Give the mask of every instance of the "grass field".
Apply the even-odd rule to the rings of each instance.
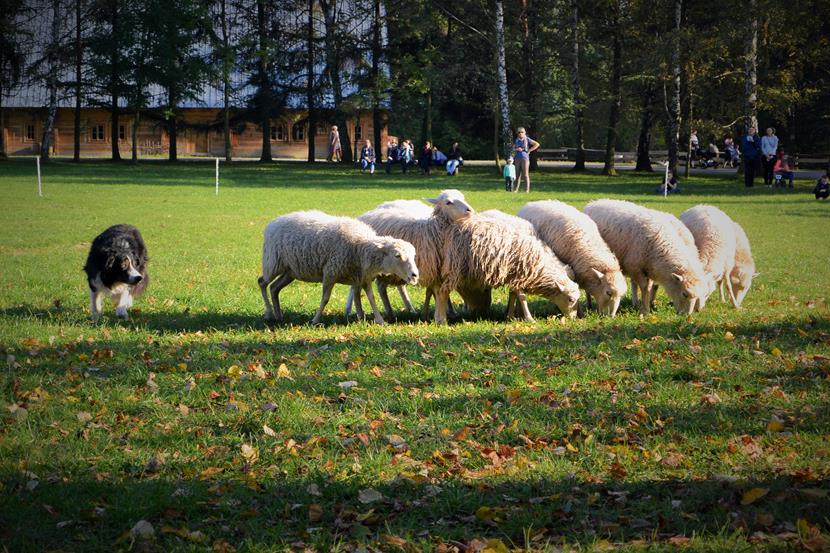
[[[7,356],[0,378],[0,549],[11,551],[200,551],[367,550],[372,551],[587,550],[820,550],[830,547],[830,329],[828,322],[830,205],[814,202],[805,181],[795,193],[775,193],[763,187],[746,192],[738,179],[696,178],[682,184],[684,193],[667,199],[651,194],[660,177],[632,174],[616,178],[555,172],[534,174],[532,195],[507,195],[493,170],[465,168],[459,177],[365,174],[321,164],[238,164],[222,168],[222,191],[213,194],[213,164],[45,164],[43,198],[37,198],[33,161],[0,163],[0,343]],[[477,209],[499,208],[513,214],[529,199],[559,198],[580,208],[591,199],[616,196],[677,214],[702,201],[721,207],[747,230],[760,274],[740,311],[711,299],[705,311],[689,318],[676,315],[662,293],[655,314],[642,320],[625,299],[619,317],[559,321],[542,300],[531,304],[537,323],[503,322],[505,291],[496,293],[492,319],[437,327],[406,316],[387,326],[345,322],[342,308],[348,289],[337,286],[321,327],[306,326],[319,300],[320,285],[294,283],[282,293],[288,324],[268,329],[257,284],[262,230],[270,219],[288,211],[311,208],[354,216],[388,199],[425,197],[447,187],[460,188]],[[137,224],[149,248],[151,281],[127,323],[117,322],[109,304],[99,325],[88,322],[88,291],[82,269],[91,239],[110,224]],[[150,540],[129,533],[142,519],[155,529]]]

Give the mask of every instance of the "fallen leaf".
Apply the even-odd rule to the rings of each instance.
[[[388,443],[399,453],[407,450],[408,448],[405,440],[400,436],[395,434],[391,434],[386,436]]]
[[[338,385],[342,390],[347,391],[354,387],[358,385],[358,381],[349,380],[351,381],[343,381],[338,383]]]
[[[370,504],[381,500],[385,497],[379,492],[371,488],[367,488],[359,491],[358,498],[359,502],[365,504]]]
[[[276,437],[278,436],[276,432],[270,427],[267,425],[263,425],[263,430],[265,434],[266,435],[270,437]]]
[[[241,454],[243,458],[248,464],[252,464],[257,461],[259,456],[258,449],[247,444],[242,444],[240,447]]]
[[[88,412],[83,411],[81,412],[76,413],[77,420],[82,423],[90,422],[89,421],[93,418],[91,414]]]
[[[276,372],[277,378],[282,378],[289,379],[293,380],[290,371],[285,363],[281,363],[278,367]]]
[[[783,421],[776,416],[774,414],[771,419],[767,425],[767,430],[771,432],[778,432],[782,431],[785,427],[784,421]]]
[[[135,524],[130,531],[130,535],[133,540],[142,541],[150,541],[154,539],[155,532],[153,526],[147,521],[142,519]]]
[[[488,539],[486,543],[485,547],[480,550],[480,553],[510,553],[511,550],[506,546],[502,540],[498,539]]]
[[[316,503],[314,503],[309,505],[308,514],[308,520],[311,522],[318,522],[322,519],[323,513],[322,506]]]
[[[735,337],[733,333],[729,331],[726,331],[724,335],[724,340],[728,342],[731,342],[735,340]]]
[[[241,376],[242,372],[242,369],[237,365],[231,365],[227,370],[227,376],[233,379],[237,379]]]
[[[759,499],[765,496],[769,492],[769,488],[763,488],[758,487],[750,489],[742,494],[741,505],[749,505],[753,503]]]

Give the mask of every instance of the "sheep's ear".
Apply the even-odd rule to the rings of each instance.
[[[434,205],[438,203],[439,203],[440,199],[438,198],[423,198],[423,200],[430,203]]]
[[[685,278],[681,275],[676,273],[672,273],[672,277],[678,282],[684,282]]]
[[[601,280],[604,279],[605,275],[604,273],[592,267],[591,269],[597,278]]]

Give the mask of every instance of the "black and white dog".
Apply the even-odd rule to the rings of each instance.
[[[92,320],[96,321],[100,318],[104,294],[111,296],[116,306],[116,314],[118,318],[128,319],[127,309],[132,306],[134,296],[141,295],[148,282],[148,274],[146,268],[148,260],[146,247],[138,229],[130,225],[120,224],[108,228],[94,239],[84,268],[90,289],[90,307]]]

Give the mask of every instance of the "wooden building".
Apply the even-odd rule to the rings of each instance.
[[[187,107],[179,109],[177,140],[177,152],[179,156],[224,157],[224,140],[221,122],[222,110],[218,108]],[[35,155],[39,150],[46,118],[46,111],[43,107],[2,107],[6,151],[7,155]],[[308,128],[307,112],[303,110],[287,110],[283,117],[272,121],[270,130],[271,152],[274,158],[306,159],[310,132]],[[81,156],[89,158],[110,158],[112,150],[111,117],[109,111],[101,108],[83,108],[81,115]],[[139,157],[166,157],[168,153],[169,137],[163,120],[149,113],[141,116],[136,137]],[[231,124],[232,154],[234,158],[259,158],[262,150],[262,133],[259,126],[248,122]],[[72,157],[74,150],[74,108],[59,107],[50,152],[55,157]],[[366,110],[349,120],[347,125],[352,151],[358,150],[366,138],[373,140],[372,112]],[[119,147],[122,158],[130,158],[132,149],[134,114],[122,113],[119,117]],[[328,153],[328,137],[331,123],[327,118],[328,112],[324,110],[313,136],[317,158],[325,158]],[[386,144],[387,134],[385,125],[381,130],[381,144]]]

